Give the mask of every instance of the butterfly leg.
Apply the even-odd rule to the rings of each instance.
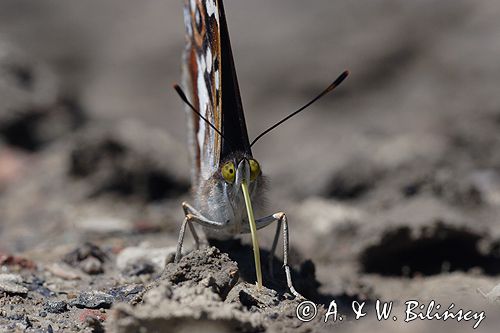
[[[210,220],[206,218],[200,213],[188,204],[183,202],[183,209],[185,209],[185,217],[180,229],[175,258],[173,262],[177,262],[180,260],[181,256],[183,242],[186,229],[186,225],[189,225],[190,229],[193,234],[193,237],[199,241],[199,239],[193,226],[192,223],[195,222],[203,226],[214,229],[219,229],[225,227],[225,223]]]
[[[197,215],[201,215],[197,210],[188,203],[183,201],[182,206],[183,210],[186,217],[189,214]],[[187,223],[189,227],[195,241],[195,248],[199,250],[200,244],[200,243],[198,235],[192,223],[188,221],[187,222]]]
[[[275,277],[274,276],[274,263],[276,248],[278,243],[281,227],[282,221],[278,219],[275,234],[272,245],[270,256],[268,259],[269,270],[271,278]]]
[[[285,213],[281,212],[256,220],[257,229],[261,229],[276,221],[277,225],[275,236],[273,242],[269,259],[269,264],[271,275],[273,271],[271,267],[273,263],[274,258],[274,254],[276,249],[279,237],[279,233],[283,224],[283,244],[284,248],[283,253],[283,264],[286,276],[287,282],[288,287],[293,295],[298,298],[304,298],[301,294],[297,292],[293,285],[291,277],[291,273],[290,268],[288,264],[289,240],[288,223],[287,218]]]

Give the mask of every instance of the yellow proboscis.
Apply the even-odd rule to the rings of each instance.
[[[257,234],[257,230],[252,207],[248,186],[246,182],[247,181],[243,181],[241,185],[243,193],[250,226],[252,242],[254,254],[256,272],[257,282],[257,286],[259,290],[262,286],[262,275],[260,257],[260,250],[258,242]]]

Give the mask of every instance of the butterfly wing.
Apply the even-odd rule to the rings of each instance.
[[[222,127],[221,108],[221,83],[219,15],[217,8],[216,0],[201,1],[197,0],[185,0],[184,16],[186,31],[186,47],[184,53],[183,80],[189,98],[200,113],[220,131]],[[221,143],[221,138],[201,119],[187,108],[189,131],[188,136],[192,166],[192,184],[196,187],[200,178],[208,179],[218,167]]]
[[[227,141],[224,140],[221,151],[221,158],[222,160],[235,153],[241,153],[249,157],[252,156],[243,110],[239,88],[229,36],[222,0],[218,0],[220,20],[221,61],[222,81],[222,108],[223,134]]]
[[[189,98],[200,113],[218,129],[223,134],[225,139],[221,138],[214,130],[195,114],[190,111],[188,116],[189,134],[189,143],[191,151],[192,169],[192,184],[196,187],[200,181],[207,181],[219,168],[219,163],[236,151],[243,152],[251,156],[249,141],[242,106],[222,0],[185,0],[184,13],[186,32],[186,46],[184,54],[183,79]]]

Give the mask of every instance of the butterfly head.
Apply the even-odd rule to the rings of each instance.
[[[260,166],[256,160],[249,156],[239,154],[229,158],[223,163],[221,164],[220,171],[220,175],[225,184],[226,187],[238,191],[244,181],[252,187],[257,184],[262,174]]]
[[[245,212],[251,204],[259,215],[265,206],[266,177],[263,174],[259,163],[250,155],[240,152],[236,152],[223,159],[217,171],[206,181],[201,181],[200,185],[196,193],[196,199],[202,212],[211,218],[223,221],[232,221],[239,225],[247,225],[243,221],[247,221]],[[246,195],[248,200],[244,200]]]
[[[246,219],[245,211],[254,207],[258,213],[261,213],[265,202],[265,195],[266,181],[263,175],[259,164],[251,155],[240,152],[235,152],[224,159],[219,168],[212,178],[212,184],[209,196],[205,198],[210,202],[212,207],[217,207],[218,213],[224,215],[220,217],[235,221],[239,224]],[[248,225],[244,221],[242,225]],[[226,207],[226,209],[219,209],[222,207]]]

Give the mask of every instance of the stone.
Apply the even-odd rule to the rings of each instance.
[[[64,301],[49,301],[44,304],[44,310],[48,312],[57,314],[62,313],[68,311],[67,303]]]
[[[175,252],[175,247],[158,248],[136,247],[128,247],[121,251],[116,260],[116,265],[120,271],[129,273],[134,270],[133,268],[137,266],[140,262],[143,266],[145,264],[149,264],[153,266],[156,272],[160,272],[164,269],[168,256]]]
[[[97,291],[91,291],[87,292],[84,292],[79,295],[75,301],[71,302],[71,305],[80,308],[96,309],[103,308],[110,308],[114,300],[113,296],[103,292]]]
[[[23,284],[23,280],[21,276],[16,274],[0,274],[0,291],[3,291],[8,294],[27,295],[28,289]]]

